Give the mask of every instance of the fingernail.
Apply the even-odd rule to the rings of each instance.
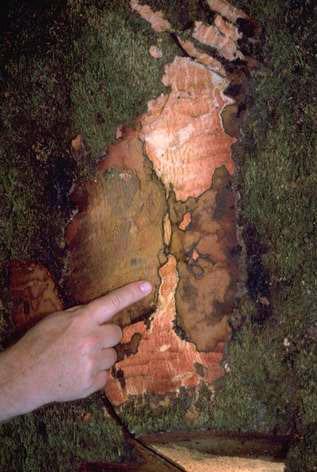
[[[148,282],[144,281],[146,282],[141,282],[139,286],[140,290],[144,293],[148,293],[152,291],[152,285]]]

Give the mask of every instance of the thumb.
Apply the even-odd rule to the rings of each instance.
[[[111,320],[112,317],[119,312],[130,305],[142,299],[152,291],[152,287],[150,283],[146,281],[142,281],[140,282],[135,282],[115,290],[110,293],[91,302],[86,306],[89,318],[94,320],[98,324],[102,324]]]

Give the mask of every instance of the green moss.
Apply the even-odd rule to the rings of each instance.
[[[123,405],[120,412],[120,416],[131,432],[137,435],[141,435],[147,433],[151,433],[171,431],[190,431],[206,429],[210,427],[213,421],[214,405],[214,389],[202,384],[199,390],[195,389],[181,388],[177,396],[167,399],[163,397],[151,395],[145,395],[143,399],[130,400]]]
[[[62,209],[67,191],[70,185],[70,175],[73,164],[68,153],[68,125],[69,117],[67,76],[69,71],[65,57],[65,45],[58,33],[62,22],[62,2],[45,2],[40,6],[35,6],[33,2],[19,2],[11,1],[9,11],[9,20],[2,34],[0,50],[0,62],[4,79],[0,84],[0,121],[1,125],[0,146],[0,226],[1,230],[0,249],[0,262],[6,261],[11,258],[25,259],[35,257],[57,271],[59,250],[57,242],[61,235],[64,218],[67,208]],[[70,36],[70,28],[65,27],[63,32],[66,38]],[[53,252],[57,256],[56,263],[51,256]]]
[[[317,431],[316,424],[313,424],[306,428],[305,435],[297,439],[294,443],[288,455],[286,465],[288,470],[293,471],[308,472],[312,472],[316,471],[316,467],[317,461],[316,462],[317,452]]]
[[[0,255],[12,258],[17,257],[25,257],[28,253],[31,241],[32,232],[36,224],[35,217],[33,195],[28,193],[24,192],[23,183],[25,176],[14,167],[9,166],[6,168],[1,168],[0,179],[1,198],[7,202],[6,207],[2,206],[0,212],[0,230],[2,235],[0,243]],[[17,234],[20,234],[19,248],[16,243]],[[25,231],[26,227],[29,230]]]
[[[97,394],[87,400],[63,405],[53,405],[39,410],[34,414],[25,415],[0,426],[1,447],[0,462],[0,470],[33,472],[46,470],[48,464],[54,464],[54,470],[63,472],[68,471],[73,471],[75,466],[82,462],[103,460],[111,462],[118,461],[123,453],[124,442],[121,430],[104,409],[102,399]]]
[[[146,397],[140,401],[131,400],[124,405],[120,414],[124,422],[128,427],[131,432],[137,435],[145,433],[149,433],[163,431],[169,431],[183,429],[187,429],[186,421],[185,423],[184,416],[191,403],[191,399],[190,395],[181,392],[179,397],[166,403],[163,401],[161,404],[158,396],[155,400],[154,396]]]
[[[269,433],[273,431],[282,434],[288,432],[292,425],[291,408],[291,402],[285,401],[290,394],[294,395],[294,390],[288,370],[288,366],[283,364],[283,340],[268,329],[257,330],[248,323],[243,329],[229,347],[229,368],[221,390],[219,390],[214,407],[213,423],[219,429],[249,432],[253,431]],[[285,382],[280,382],[282,377]]]

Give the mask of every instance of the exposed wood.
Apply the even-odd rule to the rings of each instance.
[[[174,257],[170,256],[168,262],[160,270],[162,281],[159,293],[158,307],[151,322],[151,327],[147,329],[146,324],[142,322],[129,326],[124,330],[123,345],[130,343],[134,336],[141,334],[137,352],[118,362],[106,386],[106,394],[115,405],[123,404],[131,395],[142,395],[146,394],[165,395],[176,390],[181,387],[194,387],[202,382],[211,383],[222,375],[221,361],[223,348],[221,344],[210,353],[200,353],[192,343],[182,340],[175,331],[173,325],[176,315],[174,294],[177,284],[176,261]],[[202,366],[202,372],[197,371],[194,367],[195,363]]]
[[[209,67],[213,71],[224,77],[226,76],[225,68],[219,61],[210,55],[206,53],[194,45],[192,41],[188,40],[182,40],[180,36],[176,36],[180,45],[189,56],[195,59],[200,63]]]
[[[243,433],[225,432],[209,430],[202,432],[171,432],[142,435],[139,439],[145,444],[156,446],[156,444],[165,445],[170,445],[172,444],[208,454],[221,456],[258,457],[266,456],[275,459],[285,459],[290,443],[290,436],[277,436],[255,433]]]
[[[148,112],[142,118],[142,126],[141,135],[145,145],[145,151],[148,157],[153,163],[155,171],[165,186],[167,192],[174,189],[176,200],[184,202],[190,197],[197,198],[210,188],[215,169],[222,166],[226,167],[231,176],[234,170],[234,164],[231,157],[231,147],[236,140],[225,133],[222,126],[221,113],[224,108],[234,101],[223,93],[229,84],[229,79],[220,77],[217,73],[212,72],[209,68],[190,59],[177,56],[172,63],[166,66],[162,81],[167,87],[171,87],[171,92],[167,95],[162,95],[148,104]]]
[[[284,472],[284,464],[281,462],[274,462],[270,460],[256,459],[233,457],[212,456],[205,453],[194,451],[181,446],[172,445],[168,446],[157,446],[155,450],[166,455],[172,459],[178,464],[184,467],[187,472]]]

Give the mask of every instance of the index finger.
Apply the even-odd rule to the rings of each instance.
[[[98,324],[102,324],[111,320],[112,317],[119,312],[130,305],[140,300],[150,293],[152,289],[151,283],[145,281],[137,282],[129,284],[91,302],[85,307],[88,310],[89,318],[94,320]]]

